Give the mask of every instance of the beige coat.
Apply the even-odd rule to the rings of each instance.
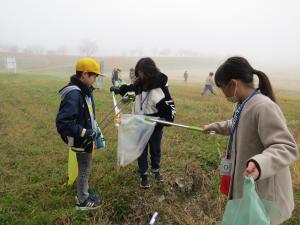
[[[234,199],[241,198],[242,194],[244,178],[242,174],[246,167],[247,162],[251,159],[255,160],[259,165],[261,172],[259,179],[256,182],[256,189],[261,199],[268,200],[274,202],[282,214],[271,224],[279,224],[291,217],[292,212],[294,208],[294,202],[291,176],[289,166],[298,156],[298,151],[296,143],[293,137],[289,131],[283,114],[278,105],[262,94],[257,94],[249,100],[242,112],[233,142],[233,159],[234,163],[230,188],[229,199]],[[231,120],[227,121],[210,124],[208,129],[213,130],[220,134],[226,135],[230,134]]]

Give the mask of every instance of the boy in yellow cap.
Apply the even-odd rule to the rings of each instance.
[[[72,150],[76,152],[76,156],[78,164],[77,191],[76,202],[76,208],[82,210],[97,209],[101,204],[101,199],[94,193],[89,190],[88,180],[91,172],[92,156],[92,152],[95,142],[99,137],[100,135],[95,116],[95,107],[93,95],[93,89],[92,85],[95,81],[97,76],[102,75],[100,72],[100,65],[94,58],[82,58],[77,61],[76,68],[76,75],[71,76],[69,84],[62,88],[59,92],[61,96],[61,101],[58,113],[56,119],[56,126],[58,132],[64,141]]]

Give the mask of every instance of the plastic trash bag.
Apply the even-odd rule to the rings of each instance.
[[[125,166],[136,160],[140,156],[144,150],[154,130],[156,123],[154,122],[146,121],[145,118],[146,116],[142,115],[122,114],[120,124],[118,127],[118,147],[117,154],[118,162],[120,166]]]
[[[243,191],[243,197],[240,199],[229,200],[226,206],[223,218],[222,225],[270,225],[271,223],[270,218],[267,212],[263,203],[256,192],[255,188],[255,184],[252,176],[246,176]]]

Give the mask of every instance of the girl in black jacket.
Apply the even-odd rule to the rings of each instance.
[[[112,91],[124,95],[130,91],[134,91],[136,95],[134,106],[134,110],[136,114],[143,115],[154,116],[167,121],[173,122],[176,112],[175,104],[170,95],[168,88],[168,77],[157,68],[154,61],[150,58],[141,58],[137,63],[135,69],[135,75],[137,79],[135,83],[130,85],[122,85],[120,89],[112,88]],[[139,171],[141,178],[140,188],[149,188],[150,184],[148,180],[148,145],[150,149],[151,171],[154,175],[156,180],[163,181],[162,177],[160,174],[161,142],[163,131],[163,125],[158,124],[149,140],[148,144],[141,155],[138,159]]]

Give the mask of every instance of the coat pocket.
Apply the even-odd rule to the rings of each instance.
[[[266,179],[256,181],[256,188],[257,192],[261,199],[272,201],[275,201],[276,199],[276,194],[275,181],[275,177],[271,177]]]

